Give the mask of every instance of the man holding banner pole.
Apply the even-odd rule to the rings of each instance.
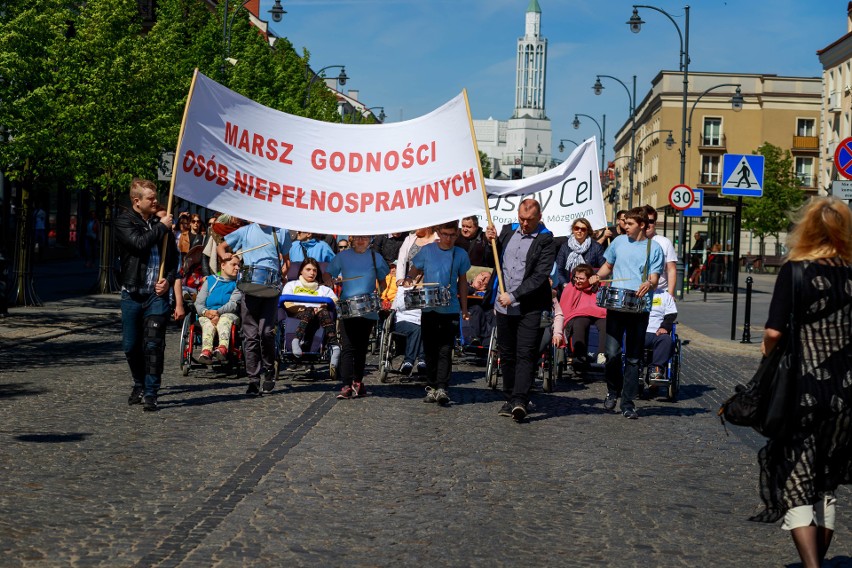
[[[518,224],[504,226],[499,237],[494,226],[489,224],[485,236],[495,244],[503,275],[501,290],[495,304],[498,348],[503,379],[503,390],[508,399],[498,412],[502,416],[510,416],[520,423],[527,416],[530,390],[533,383],[538,352],[543,331],[541,325],[542,312],[549,310],[553,304],[549,276],[553,266],[556,252],[552,233],[541,224],[541,206],[535,199],[530,198],[522,201],[518,209]]]

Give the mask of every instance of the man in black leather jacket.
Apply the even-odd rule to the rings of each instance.
[[[116,217],[115,226],[121,265],[121,302],[123,337],[123,346],[134,384],[127,404],[143,404],[144,411],[158,410],[157,399],[164,364],[165,336],[170,310],[169,292],[175,281],[178,259],[177,248],[172,233],[173,220],[171,215],[161,211],[157,199],[156,185],[151,181],[136,178],[131,182],[130,191],[131,208],[123,211]],[[165,272],[160,277],[160,265],[165,258]]]

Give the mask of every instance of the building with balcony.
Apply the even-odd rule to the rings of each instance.
[[[852,2],[848,2],[846,18],[847,30],[846,34],[824,48],[816,51],[823,68],[822,110],[820,152],[822,160],[819,172],[819,185],[826,190],[830,189],[831,182],[840,178],[834,162],[834,156],[838,143],[846,137],[852,136],[852,128],[850,124],[852,108]]]
[[[727,154],[753,154],[765,141],[789,151],[805,192],[815,195],[821,186],[816,178],[820,159],[819,135],[822,93],[821,79],[817,77],[788,77],[766,74],[748,74],[689,72],[687,116],[692,118],[687,133],[685,184],[705,191],[705,207],[730,207],[734,202],[721,196],[722,155]],[[653,79],[651,89],[637,105],[636,150],[633,196],[633,205],[648,203],[659,209],[667,210],[669,190],[680,182],[680,153],[675,149],[668,150],[663,142],[671,130],[679,148],[682,128],[683,76],[679,71],[662,71]],[[620,189],[615,209],[624,209],[628,204],[631,124],[628,119],[615,135],[614,181]],[[740,85],[744,103],[740,111],[734,111],[731,102],[736,86],[707,90],[721,84]]]

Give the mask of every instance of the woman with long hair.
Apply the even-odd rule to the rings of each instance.
[[[750,520],[773,523],[783,518],[782,529],[789,530],[805,568],[817,568],[825,557],[834,532],[835,508],[834,492],[839,485],[852,483],[852,266],[852,212],[844,202],[832,197],[812,198],[801,210],[799,221],[788,237],[789,254],[777,277],[762,345],[762,353],[767,356],[785,334],[790,313],[794,313],[798,335],[793,339],[799,348],[799,376],[797,405],[789,419],[793,422],[792,433],[782,438],[770,439],[758,454],[760,469],[760,492],[765,508]],[[793,263],[801,265],[802,287],[793,299]]]
[[[558,251],[556,259],[556,265],[559,278],[558,285],[564,286],[571,282],[573,270],[577,265],[586,264],[597,270],[606,262],[603,255],[604,248],[594,237],[591,224],[586,218],[578,218],[572,222],[572,233]]]

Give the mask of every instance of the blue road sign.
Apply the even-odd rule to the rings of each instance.
[[[723,158],[721,195],[725,196],[748,197],[762,197],[763,192],[764,166],[764,155],[747,155],[725,154]]]
[[[694,198],[693,202],[690,207],[682,211],[684,217],[703,217],[703,206],[704,190],[693,188]]]

